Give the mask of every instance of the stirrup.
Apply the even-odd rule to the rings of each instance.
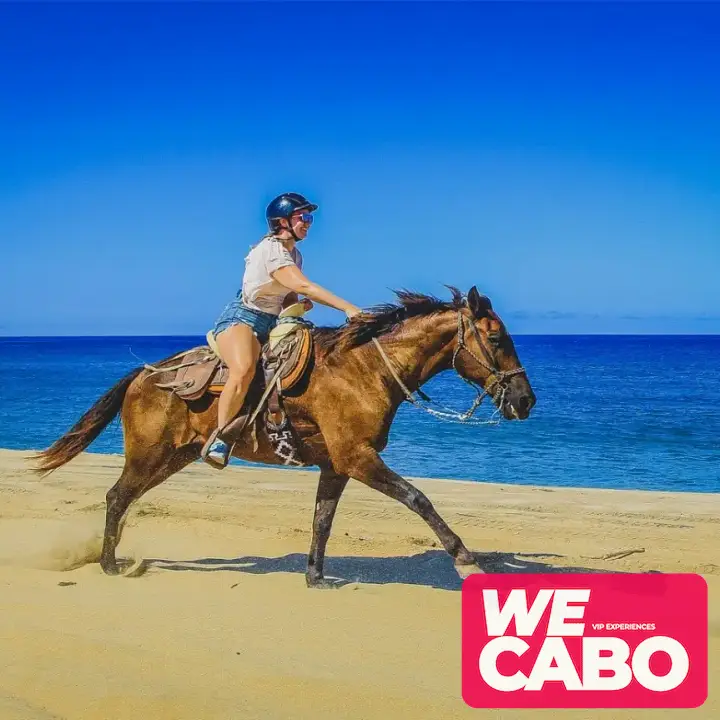
[[[201,450],[200,457],[206,463],[217,469],[223,469],[228,465],[234,444],[230,444],[220,438],[219,438],[220,428],[216,428],[210,436]],[[221,463],[208,455],[211,447],[217,439],[222,440],[228,448],[224,463]]]

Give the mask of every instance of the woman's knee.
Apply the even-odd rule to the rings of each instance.
[[[228,367],[229,373],[228,382],[237,385],[244,385],[248,383],[253,379],[255,372],[255,366],[250,362],[241,361]]]

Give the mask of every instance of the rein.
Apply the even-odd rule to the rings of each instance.
[[[465,413],[460,413],[433,400],[419,389],[415,392],[423,401],[437,405],[444,410],[436,410],[423,405],[407,387],[394,369],[390,360],[377,339],[372,340],[393,377],[403,391],[407,400],[415,407],[443,420],[480,425],[499,424],[500,420],[492,419],[500,413],[505,401],[505,394],[508,388],[507,381],[512,376],[524,373],[525,369],[521,367],[508,371],[502,371],[497,368],[483,344],[477,328],[470,322],[470,327],[485,358],[478,357],[466,344],[464,338],[465,330],[462,312],[458,310],[458,325],[457,344],[452,356],[452,367],[461,379],[471,386],[476,391],[477,395],[470,408]],[[456,366],[456,358],[461,350],[465,350],[476,362],[489,372],[484,388],[474,381],[462,376]],[[497,406],[493,416],[488,421],[471,418],[486,396],[491,397]]]

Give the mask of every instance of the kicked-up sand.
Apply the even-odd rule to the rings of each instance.
[[[552,710],[473,710],[461,698],[460,580],[426,524],[403,506],[353,481],[341,500],[328,548],[326,574],[350,581],[335,590],[307,590],[304,575],[318,472],[231,467],[220,473],[197,462],[143,497],[130,511],[118,555],[145,560],[146,572],[138,577],[106,577],[95,562],[102,537],[105,493],[119,477],[122,457],[85,453],[45,479],[29,474],[22,451],[0,451],[0,720],[123,720],[338,719],[565,718],[590,719],[720,718],[720,495],[544,488],[416,479],[442,516],[473,551],[489,553],[487,569],[548,571],[561,567],[630,571],[701,572],[710,590],[710,696],[704,707],[693,710]]]

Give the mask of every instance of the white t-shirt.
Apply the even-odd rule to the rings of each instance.
[[[244,304],[251,308],[276,315],[281,312],[284,299],[291,291],[273,279],[271,273],[283,267],[295,265],[302,270],[302,255],[296,246],[291,253],[283,245],[281,241],[272,236],[266,236],[256,245],[251,247],[249,254],[245,258],[246,265],[242,286],[242,297]]]

